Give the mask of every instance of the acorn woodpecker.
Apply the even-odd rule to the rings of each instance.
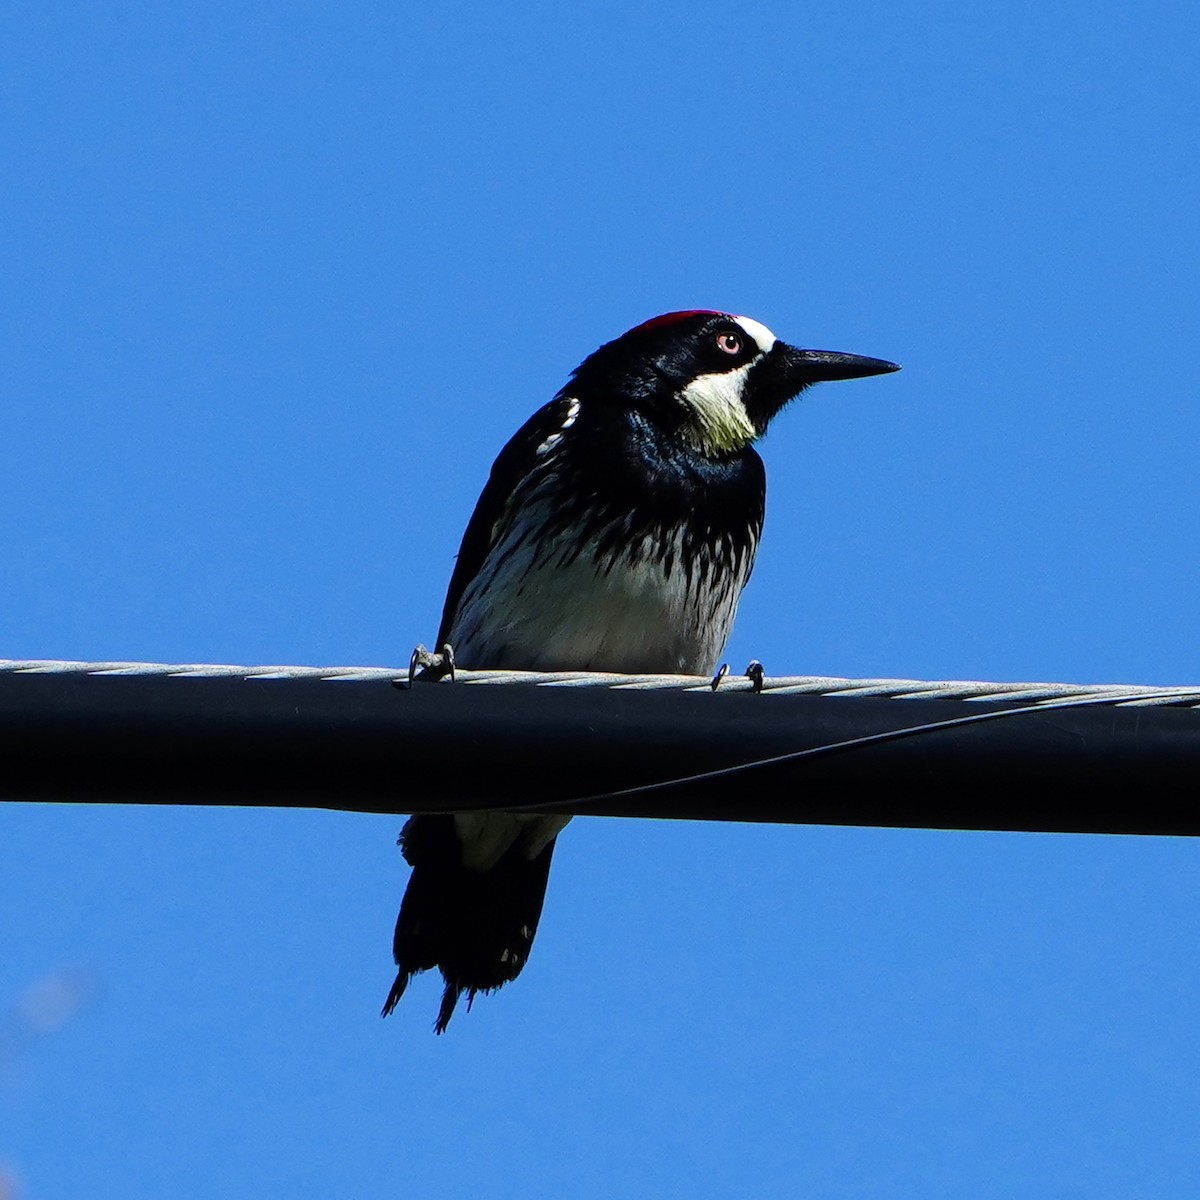
[[[465,532],[446,598],[437,642],[464,668],[711,674],[727,640],[758,546],[764,517],[765,471],[752,444],[784,406],[812,383],[877,375],[899,369],[883,359],[791,347],[754,319],[706,310],[688,310],[655,317],[599,348],[580,365],[564,388],[526,422],[499,454]],[[570,818],[532,814],[464,813],[412,816],[399,841],[412,871],[395,929],[394,952],[398,973],[382,1013],[390,1014],[414,974],[438,966],[446,984],[434,1030],[444,1032],[461,993],[488,992],[517,977],[527,960],[541,913],[555,839]]]

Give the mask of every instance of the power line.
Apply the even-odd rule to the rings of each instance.
[[[241,667],[210,664],[0,662],[0,800],[286,806],[389,812],[528,808],[603,815],[923,827],[1174,834],[1200,833],[1195,794],[1200,774],[1200,693],[1197,689],[767,677],[760,695],[749,680],[726,679],[715,693],[706,679],[460,671],[457,682],[395,687],[408,671],[398,668]]]

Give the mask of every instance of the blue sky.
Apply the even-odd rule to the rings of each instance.
[[[1195,162],[1197,11],[1191,4],[719,4],[267,6],[28,4],[3,17],[0,87],[1,366],[0,657],[394,664],[433,635],[458,538],[496,450],[592,348],[656,312],[697,305],[751,314],[790,342],[899,360],[901,375],[817,388],[779,420],[762,447],[770,476],[767,535],[727,657],[764,660],[770,672],[1187,684],[1200,682],[1194,603],[1200,584],[1195,488],[1200,175]],[[7,806],[0,812],[0,1012],[47,973],[82,967],[100,988],[91,1005],[0,1073],[0,1162],[26,1198],[376,1195],[517,1196],[1194,1196],[1200,1184],[1198,847],[1184,841],[578,820],[560,844],[536,952],[519,982],[431,1036],[437,984],[421,979],[390,1022],[376,1016],[391,979],[389,935],[406,874],[393,841],[401,820],[331,813]]]

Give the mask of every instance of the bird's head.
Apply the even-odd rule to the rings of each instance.
[[[635,408],[656,425],[676,435],[707,456],[719,457],[741,451],[764,432],[772,418],[805,388],[816,382],[869,376],[899,370],[895,363],[852,354],[795,348],[777,339],[769,329],[751,318],[704,310],[688,310],[655,317],[599,348],[577,368],[566,390],[581,399],[607,401]]]

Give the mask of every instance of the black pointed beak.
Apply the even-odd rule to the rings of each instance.
[[[889,373],[899,370],[899,365],[889,361],[848,353],[818,350],[801,349],[778,343],[773,349],[781,355],[785,374],[799,387],[818,382],[860,378]]]
[[[898,371],[900,366],[889,361],[847,353],[797,348],[777,341],[769,352],[752,366],[744,399],[747,410],[759,433],[764,432],[771,419],[791,400],[812,383],[867,377]]]

